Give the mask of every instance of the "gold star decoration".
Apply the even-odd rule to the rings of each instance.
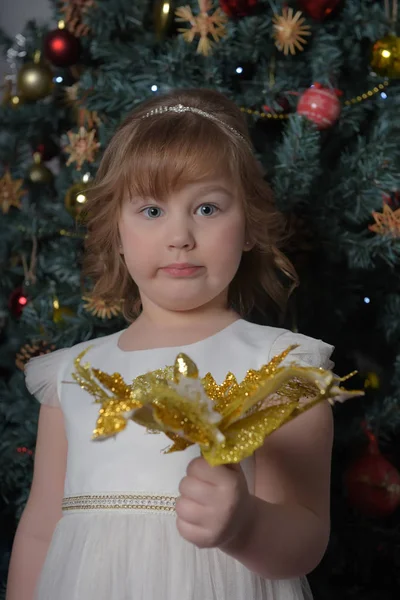
[[[21,189],[24,180],[20,179],[13,180],[11,176],[10,172],[7,168],[4,174],[0,181],[0,204],[3,214],[7,214],[12,206],[16,208],[21,209],[21,204],[20,200],[26,191]]]
[[[121,313],[121,306],[122,302],[111,303],[99,297],[91,296],[83,296],[82,298],[85,302],[84,309],[92,314],[97,317],[104,319],[110,319],[117,316]]]
[[[197,53],[207,56],[211,53],[213,45],[210,35],[216,43],[227,34],[225,24],[228,19],[227,15],[223,13],[221,9],[217,8],[212,14],[208,14],[213,10],[213,5],[211,0],[199,0],[199,4],[200,12],[198,16],[193,15],[192,9],[188,6],[183,6],[176,9],[175,14],[177,22],[189,22],[191,29],[179,28],[178,32],[182,34],[184,40],[189,43],[193,42],[196,36],[200,37],[197,49]]]
[[[273,27],[274,31],[273,36],[276,41],[275,43],[276,47],[286,55],[290,54],[295,55],[297,50],[302,51],[304,45],[308,43],[304,36],[311,36],[310,26],[304,25],[305,19],[300,11],[296,11],[295,15],[293,9],[285,7],[282,15],[275,14],[272,20],[274,24]]]
[[[375,224],[369,226],[369,230],[377,234],[389,236],[396,238],[400,238],[400,208],[393,210],[391,208],[388,204],[384,203],[382,213],[376,212],[372,212],[372,216],[375,220]]]
[[[65,148],[65,152],[70,155],[66,164],[68,166],[75,162],[77,171],[80,171],[83,165],[86,161],[91,163],[94,162],[94,156],[100,145],[95,139],[96,133],[94,129],[87,131],[85,127],[79,127],[78,133],[74,133],[73,131],[68,131],[67,135],[70,143]]]
[[[101,405],[92,440],[102,440],[117,435],[126,428],[129,419],[153,433],[163,433],[174,443],[166,452],[181,451],[194,444],[198,444],[204,457],[212,466],[237,463],[250,456],[264,443],[265,438],[286,423],[321,401],[342,402],[351,397],[364,395],[364,391],[348,391],[339,385],[350,377],[340,378],[328,370],[292,365],[285,367],[279,365],[297,346],[293,345],[258,370],[249,370],[240,383],[231,372],[220,385],[210,373],[201,379],[196,365],[186,354],[178,354],[174,365],[138,376],[130,386],[119,373],[108,374],[81,361],[90,348],[85,349],[74,360],[75,369],[71,377]]]

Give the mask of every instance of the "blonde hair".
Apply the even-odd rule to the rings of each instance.
[[[143,196],[161,199],[186,185],[207,177],[227,175],[233,183],[243,202],[246,221],[247,238],[254,247],[243,255],[241,263],[229,289],[229,302],[243,317],[254,308],[264,309],[269,298],[281,309],[285,307],[290,292],[297,283],[295,268],[281,250],[287,236],[286,219],[275,207],[271,188],[264,179],[261,167],[251,151],[249,134],[242,114],[234,103],[218,92],[205,89],[183,89],[152,98],[139,106],[127,117],[112,138],[102,158],[93,186],[89,191],[85,210],[88,233],[85,246],[84,275],[89,277],[94,285],[92,294],[110,303],[122,300],[124,316],[130,322],[140,313],[139,290],[130,275],[119,249],[118,221],[123,200],[129,195]],[[179,104],[209,112],[215,118],[211,119],[192,112],[165,112],[144,118],[147,113],[161,107],[170,107]],[[232,128],[242,135],[236,135]]]

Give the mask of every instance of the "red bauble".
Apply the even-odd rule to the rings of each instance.
[[[258,0],[219,0],[219,4],[221,8],[229,17],[233,18],[249,16],[257,5]]]
[[[328,17],[339,4],[341,0],[297,0],[297,3],[302,11],[309,16],[318,21],[321,21]]]
[[[28,299],[22,288],[23,287],[18,287],[10,294],[8,304],[9,309],[14,316],[15,317],[19,318],[22,313],[24,308],[28,302]]]
[[[325,88],[316,83],[314,86],[306,90],[300,97],[297,107],[297,113],[306,117],[317,125],[318,129],[324,129],[328,128],[334,124],[340,116],[341,106],[338,96],[339,92],[336,90]]]
[[[57,29],[57,30],[50,32],[45,38],[43,47],[45,56],[53,65],[61,67],[68,67],[74,65],[78,60],[80,53],[80,41],[66,29]]]
[[[391,515],[400,505],[400,473],[380,452],[376,438],[371,432],[367,431],[369,442],[367,452],[352,463],[345,474],[345,484],[347,491],[349,503],[360,512],[370,517],[385,517]]]

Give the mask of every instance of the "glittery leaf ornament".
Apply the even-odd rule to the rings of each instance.
[[[229,18],[218,8],[210,14],[213,8],[212,0],[199,0],[199,5],[200,11],[199,15],[193,15],[192,9],[188,6],[183,6],[176,9],[175,13],[177,22],[188,22],[191,29],[183,28],[179,28],[178,32],[182,34],[183,38],[186,42],[191,43],[197,36],[200,38],[197,49],[197,53],[207,56],[211,53],[213,42],[210,37],[217,42],[227,34],[225,24]]]
[[[308,43],[304,36],[311,36],[310,26],[304,25],[305,19],[300,11],[298,11],[293,15],[293,9],[284,7],[282,15],[275,14],[272,20],[274,24],[273,27],[274,31],[273,36],[276,41],[275,43],[276,47],[286,55],[290,54],[295,55],[297,50],[302,51],[304,45]]]
[[[96,133],[94,129],[87,131],[85,127],[79,127],[78,134],[72,131],[68,131],[67,134],[69,140],[69,144],[65,147],[64,151],[70,155],[66,164],[68,166],[75,162],[77,171],[80,171],[83,165],[87,161],[93,164],[95,155],[100,145],[95,139]]]
[[[80,354],[75,360],[74,380],[102,404],[93,439],[103,439],[116,434],[126,427],[126,421],[130,419],[152,432],[164,432],[174,443],[166,452],[180,451],[195,443],[199,444],[203,457],[212,465],[238,463],[255,452],[272,432],[321,401],[326,400],[332,403],[363,394],[363,392],[346,390],[339,385],[349,377],[340,378],[327,370],[293,365],[282,367],[281,363],[296,346],[292,346],[258,370],[249,370],[240,384],[232,373],[228,373],[222,384],[218,384],[210,373],[200,380],[197,365],[185,354],[178,355],[174,365],[139,376],[128,386],[119,374],[108,375],[81,362],[87,350]]]

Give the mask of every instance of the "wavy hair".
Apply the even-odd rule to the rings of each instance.
[[[244,317],[254,308],[264,310],[270,299],[281,309],[285,308],[290,292],[297,284],[297,275],[292,264],[282,251],[287,238],[287,219],[276,208],[271,188],[264,178],[262,169],[251,150],[251,144],[246,123],[238,107],[221,93],[206,89],[183,89],[152,98],[139,106],[128,116],[113,136],[103,155],[94,183],[89,191],[85,211],[87,228],[83,275],[89,277],[93,285],[92,294],[110,303],[122,301],[124,317],[130,322],[136,318],[141,308],[139,290],[130,276],[123,257],[120,253],[118,224],[122,202],[129,195],[151,197],[161,200],[171,193],[203,178],[227,175],[242,199],[245,214],[247,238],[253,246],[252,250],[244,253],[238,270],[229,288],[229,303]],[[191,112],[177,113],[167,111],[144,118],[149,111],[178,104],[193,107],[212,114],[214,120]],[[235,134],[230,128],[237,130],[245,140]]]

